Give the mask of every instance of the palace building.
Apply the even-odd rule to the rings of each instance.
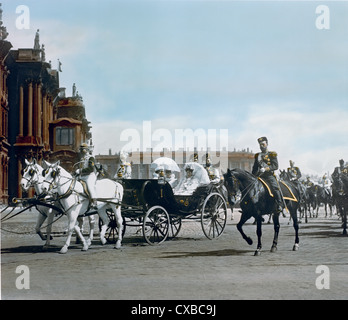
[[[153,171],[151,168],[151,163],[156,159],[160,157],[169,157],[176,161],[180,169],[183,169],[184,164],[187,162],[193,161],[193,155],[195,151],[182,150],[174,151],[170,151],[166,150],[160,151],[146,150],[148,151],[138,151],[130,153],[127,160],[131,163],[132,171],[132,179],[151,179],[153,176]],[[247,148],[242,150],[226,151],[227,150],[210,152],[213,165],[214,166],[220,169],[221,173],[226,172],[228,168],[239,168],[251,172],[254,161],[254,153]],[[120,165],[120,159],[119,154],[112,155],[110,149],[108,155],[96,155],[96,161],[102,165],[110,177],[114,177]],[[200,151],[198,154],[198,162],[205,166],[204,159],[206,152]]]
[[[53,69],[50,62],[46,62],[44,45],[40,45],[39,29],[36,33],[33,48],[21,48],[11,51],[12,45],[6,39],[8,35],[6,28],[2,26],[2,12],[0,4],[0,55],[1,59],[0,68],[0,166],[0,204],[9,203],[15,197],[34,196],[34,189],[24,196],[20,186],[21,171],[25,165],[25,159],[37,159],[40,164],[43,159],[52,162],[60,159],[62,166],[69,170],[78,159],[78,153],[80,144],[87,141],[91,138],[90,127],[85,115],[85,108],[82,101],[82,97],[74,92],[72,97],[66,97],[63,89],[59,87],[59,70]]]

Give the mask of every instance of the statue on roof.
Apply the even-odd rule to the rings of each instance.
[[[37,29],[37,30],[34,41],[34,50],[40,50],[39,35],[39,29]]]

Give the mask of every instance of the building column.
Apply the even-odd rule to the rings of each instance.
[[[23,137],[23,121],[24,103],[24,97],[23,86],[20,86],[19,91],[19,136]]]
[[[40,82],[37,86],[37,133],[38,141],[42,141],[42,124],[41,120],[42,116],[41,117],[42,109],[42,95],[41,91],[42,89],[42,85]]]
[[[42,133],[43,143],[44,145],[48,144],[46,140],[47,140],[48,134],[47,129],[48,125],[47,110],[47,95],[45,94],[43,95],[42,106],[42,112],[43,124]]]
[[[28,136],[32,136],[33,134],[33,129],[32,125],[33,121],[33,91],[32,82],[29,82],[28,87]]]

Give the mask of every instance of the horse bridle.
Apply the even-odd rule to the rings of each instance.
[[[37,167],[29,169],[28,175],[29,173],[30,178],[28,178],[24,176],[24,172],[25,172],[27,168],[23,170],[22,177],[22,179],[26,180],[30,188],[31,187],[36,183],[39,184],[39,183],[42,184],[42,182],[39,182],[39,178],[37,181],[33,181],[33,178],[36,172],[37,176],[39,176],[39,172],[37,168],[35,168]]]

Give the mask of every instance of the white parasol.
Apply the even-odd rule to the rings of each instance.
[[[155,170],[159,167],[161,167],[165,170],[170,170],[173,172],[180,172],[180,169],[177,164],[173,159],[166,157],[160,157],[153,161],[150,168]]]

